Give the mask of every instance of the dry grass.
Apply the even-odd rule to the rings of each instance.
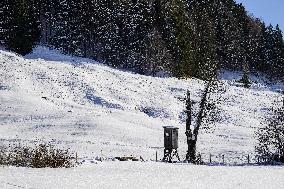
[[[48,167],[53,168],[59,168],[63,167],[68,168],[74,166],[74,157],[68,150],[58,149],[51,145],[41,144],[34,147],[35,148],[19,145],[15,146],[3,147],[0,148],[0,165],[13,166],[23,167],[42,168]]]

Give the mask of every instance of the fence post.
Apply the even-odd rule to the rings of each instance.
[[[247,159],[249,165],[250,163],[250,155],[248,153]]]
[[[210,152],[209,157],[209,161],[211,165],[212,162],[212,156]]]
[[[158,153],[156,149],[156,162],[158,162]]]
[[[223,153],[222,158],[223,164],[225,164],[225,160],[224,157],[225,155]]]

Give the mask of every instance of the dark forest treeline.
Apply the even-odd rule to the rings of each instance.
[[[284,72],[284,45],[282,33],[279,27],[266,26],[260,19],[255,18],[247,13],[244,7],[233,0],[120,0],[113,1],[104,0],[2,0],[0,9],[1,17],[1,40],[10,49],[23,54],[28,53],[35,42],[41,38],[41,42],[62,50],[64,53],[97,59],[115,67],[130,69],[143,74],[150,74],[154,75],[160,71],[167,71],[178,77],[194,77],[205,79],[215,76],[220,69],[241,70],[245,72],[254,72],[259,71],[267,74],[271,77],[283,80]]]

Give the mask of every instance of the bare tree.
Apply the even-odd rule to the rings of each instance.
[[[189,91],[187,95],[186,106],[186,112],[187,116],[186,123],[186,133],[187,138],[188,150],[186,156],[186,160],[193,163],[199,163],[197,162],[196,153],[196,147],[198,139],[199,132],[201,128],[205,129],[212,128],[212,124],[213,125],[221,119],[219,115],[220,115],[220,109],[218,108],[218,104],[220,104],[221,100],[221,94],[225,92],[220,84],[221,84],[214,80],[211,80],[206,83],[204,91],[202,95],[201,100],[199,104],[199,108],[194,126],[193,128],[192,125],[192,103],[190,98],[190,94]],[[216,98],[212,98],[212,97],[217,95],[218,97]]]

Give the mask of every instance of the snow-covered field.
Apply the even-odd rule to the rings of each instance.
[[[284,171],[282,167],[225,167],[197,166],[177,164],[173,165],[157,163],[125,163],[108,161],[96,164],[93,160],[97,157],[109,158],[117,156],[141,156],[147,160],[155,159],[155,152],[162,159],[163,147],[163,126],[172,125],[180,127],[179,141],[180,145],[179,154],[184,159],[186,148],[184,114],[184,102],[179,99],[185,98],[186,90],[190,90],[194,101],[198,102],[204,86],[203,82],[195,79],[181,80],[174,78],[160,78],[141,75],[108,67],[90,60],[62,55],[58,52],[49,50],[43,47],[37,47],[33,53],[24,58],[3,50],[0,51],[0,145],[20,142],[26,145],[32,145],[43,142],[50,142],[62,148],[68,148],[77,152],[81,160],[86,162],[80,167],[69,169],[52,169],[37,170],[21,168],[0,168],[0,188],[122,188],[188,188],[192,186],[196,188],[236,188],[276,188],[284,185],[283,181]],[[252,77],[255,82],[249,90],[237,85],[235,81],[240,78],[240,74],[236,73],[225,72],[221,77],[226,91],[222,96],[221,113],[222,120],[209,132],[201,131],[198,147],[198,151],[202,153],[204,159],[208,159],[209,153],[213,154],[213,161],[220,162],[221,155],[225,154],[227,163],[244,163],[246,157],[249,153],[253,158],[255,142],[254,133],[269,114],[269,110],[276,100],[281,98],[279,91],[283,91],[283,84],[267,86],[260,78]],[[198,103],[193,107],[197,111]]]
[[[0,168],[0,189],[7,189],[21,188],[32,189],[95,189],[147,189],[187,189],[189,188],[196,189],[281,189],[284,185],[284,174],[283,167],[226,167],[196,166],[185,164],[142,163],[126,162],[104,162],[93,166],[83,167],[68,169],[47,169],[37,170],[22,168]]]

